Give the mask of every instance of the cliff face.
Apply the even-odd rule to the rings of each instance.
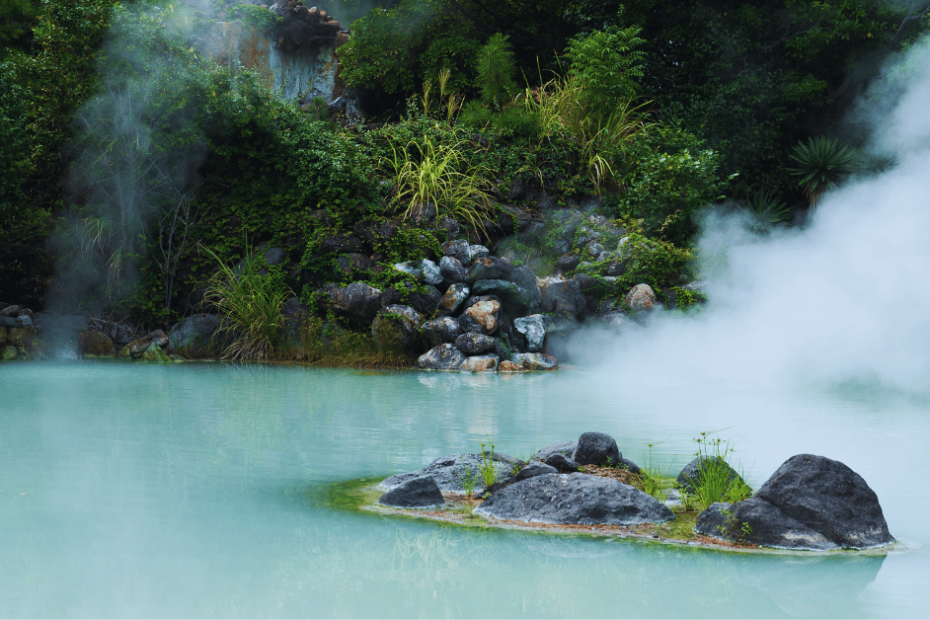
[[[274,4],[268,9],[282,18],[272,26],[265,28],[227,21],[216,22],[209,36],[209,48],[216,59],[223,64],[238,64],[257,72],[271,91],[280,99],[307,101],[319,96],[329,103],[336,97],[338,65],[335,49],[346,40],[347,35],[338,22],[316,8],[307,8],[299,1],[292,0],[287,3]]]

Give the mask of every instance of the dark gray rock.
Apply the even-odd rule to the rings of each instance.
[[[583,474],[548,474],[528,478],[512,484],[492,495],[473,512],[477,514],[492,518],[544,523],[595,525],[599,524],[622,525],[666,522],[674,519],[672,512],[650,495],[615,480]]]
[[[462,365],[466,360],[466,356],[451,343],[445,343],[434,347],[422,355],[418,359],[418,365],[420,369],[429,370],[459,371]]]
[[[724,540],[776,547],[815,550],[828,550],[838,548],[838,546],[804,524],[787,516],[769,503],[756,497],[733,505],[725,503],[714,503],[697,517],[694,529],[696,533]]]
[[[538,303],[529,292],[509,281],[500,279],[474,281],[472,288],[473,293],[480,295],[492,295],[500,299],[509,314],[521,315],[529,312],[531,308],[538,307]]]
[[[431,477],[443,492],[462,493],[466,491],[466,483],[470,476],[473,483],[473,492],[480,495],[485,489],[485,484],[481,474],[481,468],[484,463],[481,453],[465,453],[467,454],[445,456],[437,459],[423,469],[394,475],[387,478],[379,484],[379,489],[390,490],[411,479],[425,477]],[[500,454],[494,454],[491,463],[495,472],[496,480],[505,480],[511,477],[516,460],[511,457]]]
[[[418,478],[413,478],[384,493],[378,501],[382,505],[401,508],[430,508],[444,505],[445,501],[437,484],[431,477],[425,476]]]
[[[470,290],[468,286],[462,283],[457,283],[450,286],[440,300],[437,309],[441,315],[449,315],[454,314],[461,305],[468,297]]]
[[[475,260],[468,273],[466,280],[467,284],[472,284],[480,280],[507,280],[513,271],[513,264],[502,258],[480,258]]]
[[[580,262],[580,257],[574,254],[563,254],[556,262],[556,268],[563,273],[567,273],[572,271],[577,268],[577,267]]]
[[[522,295],[528,300],[527,307],[527,312],[537,312],[541,306],[542,298],[542,293],[538,284],[538,280],[532,270],[524,265],[522,265],[513,269],[509,278],[520,290]]]
[[[781,510],[784,514],[805,524],[839,546],[861,548],[891,543],[895,540],[890,534],[877,496],[860,475],[841,462],[812,454],[803,454],[790,457],[760,488],[755,497],[769,502]]]
[[[441,247],[444,255],[456,259],[463,266],[469,266],[471,263],[471,258],[470,247],[468,241],[464,239],[444,242]]]
[[[195,357],[205,356],[218,352],[216,347],[213,343],[213,337],[220,322],[219,316],[211,314],[195,314],[181,320],[172,327],[168,335],[168,341],[171,348],[175,350],[183,351],[188,355]]]
[[[585,432],[580,436],[571,459],[580,465],[590,464],[600,466],[614,466],[620,464],[622,456],[615,440],[608,434],[597,432]]]
[[[580,466],[573,460],[560,452],[556,452],[549,455],[544,461],[545,464],[555,468],[560,472],[566,473],[577,472]]]
[[[429,343],[433,346],[437,346],[444,343],[454,343],[461,334],[461,329],[457,321],[448,317],[442,317],[422,323],[421,330]]]
[[[541,351],[544,345],[546,333],[545,318],[543,315],[537,314],[514,319],[514,327],[517,332],[522,335],[525,341],[527,350],[531,352],[536,352]]]
[[[374,319],[381,307],[383,292],[362,282],[354,282],[342,288],[334,284],[329,284],[323,287],[318,291],[324,296],[324,307],[358,319],[370,320]],[[329,302],[325,300],[328,296]]]
[[[339,256],[336,260],[334,267],[334,274],[339,278],[344,280],[352,278],[356,274],[367,270],[371,267],[371,262],[369,258],[363,254],[359,253],[347,253]]]
[[[420,295],[420,306],[419,311],[428,316],[431,316],[435,314],[444,295],[435,286],[429,285],[423,286],[423,291]]]
[[[460,261],[453,257],[449,256],[444,256],[440,261],[439,265],[441,273],[445,280],[451,283],[460,283],[465,282],[468,273]]]
[[[538,461],[532,461],[520,470],[514,478],[514,482],[541,475],[552,474],[559,473],[557,469],[554,467]]]
[[[458,336],[455,341],[455,346],[463,353],[471,355],[484,353],[495,350],[496,339],[481,333],[470,332]]]
[[[571,441],[551,445],[539,450],[532,458],[537,461],[545,461],[552,455],[558,453],[570,458],[577,446],[577,441]]]
[[[542,295],[542,311],[546,313],[553,313],[566,318],[575,319],[582,316],[586,305],[586,301],[581,291],[579,282],[574,279],[559,281],[554,281],[549,283]]]
[[[384,350],[397,349],[408,351],[415,350],[419,340],[419,328],[423,321],[422,316],[411,307],[402,305],[390,305],[377,315],[371,326],[372,334],[379,347]]]
[[[705,457],[701,456],[694,459],[685,466],[681,471],[676,480],[676,484],[686,493],[695,493],[695,486],[699,483],[701,476],[701,471],[711,467],[722,468],[727,471],[728,482],[732,484],[737,481],[746,484],[736,471],[720,457]]]

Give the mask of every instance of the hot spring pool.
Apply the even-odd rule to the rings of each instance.
[[[0,616],[9,617],[243,617],[616,617],[926,617],[930,604],[928,509],[930,505],[930,401],[866,386],[776,390],[722,385],[640,385],[579,370],[517,376],[364,372],[215,364],[151,365],[79,362],[3,364],[0,374]],[[709,430],[732,442],[749,482],[758,487],[787,457],[807,451],[842,461],[862,475],[879,496],[892,534],[912,549],[883,556],[747,555],[632,541],[513,531],[469,529],[339,510],[329,492],[334,483],[416,469],[445,454],[475,450],[488,434],[499,451],[520,457],[590,429],[612,434],[626,457],[641,463],[650,442],[654,461],[675,472],[691,458],[697,433]]]

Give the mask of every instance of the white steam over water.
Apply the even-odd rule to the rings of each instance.
[[[865,98],[858,113],[870,123],[874,148],[893,155],[897,164],[883,174],[852,182],[824,196],[807,227],[761,237],[750,234],[736,217],[707,216],[700,243],[711,302],[700,316],[663,315],[654,318],[648,329],[628,333],[608,344],[581,333],[570,345],[573,357],[599,362],[600,372],[647,384],[690,384],[709,380],[749,386],[878,382],[886,387],[924,394],[930,393],[930,42],[929,38],[899,61],[881,84],[882,98]]]

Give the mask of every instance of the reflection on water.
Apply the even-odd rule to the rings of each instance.
[[[510,377],[412,373],[366,374],[341,371],[225,365],[148,366],[125,364],[8,364],[0,368],[0,608],[1,616],[447,617],[903,617],[924,615],[930,606],[926,585],[930,564],[923,539],[930,492],[927,479],[930,408],[925,404],[862,391],[777,394],[702,387],[646,394],[621,380],[598,384],[583,372]],[[892,533],[919,548],[890,556],[757,556],[596,537],[481,529],[333,510],[311,492],[342,481],[419,468],[438,456],[476,448],[488,432],[500,451],[519,456],[592,429],[614,434],[623,452],[636,460],[647,442],[669,438],[654,449],[654,458],[674,470],[690,460],[690,438],[702,430],[721,428],[734,438],[750,479],[756,485],[793,453],[812,451],[843,460],[862,474],[880,496]]]

